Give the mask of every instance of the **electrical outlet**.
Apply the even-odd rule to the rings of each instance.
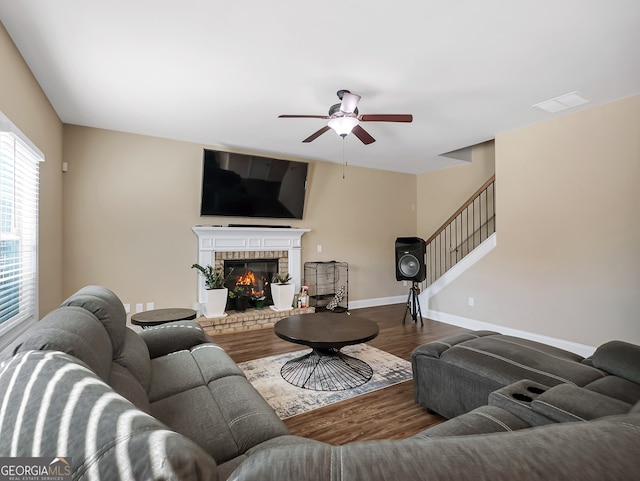
[[[143,304],[141,303],[136,303],[136,313],[144,312],[143,311]]]
[[[405,279],[403,282],[403,286],[405,287],[408,286],[408,283]]]
[[[125,303],[124,306],[126,314],[130,314],[131,310],[131,305],[129,303]]]
[[[146,310],[153,310],[155,309],[154,304],[154,302],[148,302],[146,305]]]

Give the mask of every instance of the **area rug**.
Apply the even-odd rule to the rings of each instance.
[[[281,367],[289,360],[300,356],[311,351],[308,349],[245,362],[238,364],[250,382],[273,408],[281,419],[287,418],[357,396],[378,390],[398,383],[412,379],[411,363],[384,351],[365,344],[361,344],[353,346],[346,346],[340,351],[367,362],[373,369],[373,376],[369,381],[358,387],[341,391],[318,391],[305,389],[294,386],[283,379],[280,373]]]

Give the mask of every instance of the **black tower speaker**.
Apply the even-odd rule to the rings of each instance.
[[[396,239],[395,246],[396,268],[396,278],[398,281],[407,280],[415,282],[423,282],[426,278],[426,266],[425,262],[426,248],[426,243],[423,239],[416,237],[400,237]]]

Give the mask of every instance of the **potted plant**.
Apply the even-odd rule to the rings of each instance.
[[[224,269],[221,267],[215,268],[210,265],[204,267],[198,264],[194,264],[190,267],[197,269],[201,273],[204,278],[206,292],[205,309],[205,316],[211,318],[222,317],[226,315],[225,312],[228,290],[225,286],[226,279],[224,275]]]
[[[253,301],[256,309],[263,309],[265,304],[265,299],[267,298],[263,295],[254,296],[256,295],[252,296]]]
[[[295,290],[295,285],[290,283],[291,277],[288,273],[284,273],[280,274],[277,274],[272,278],[271,291],[273,302],[273,306],[270,307],[277,311],[281,311],[290,310],[292,307]]]
[[[246,285],[237,285],[234,289],[229,292],[229,297],[235,304],[235,308],[238,312],[242,312],[247,309],[250,297],[250,286]]]

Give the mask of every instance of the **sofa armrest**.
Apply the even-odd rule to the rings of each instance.
[[[629,413],[632,405],[596,392],[569,384],[562,384],[553,387],[540,395],[532,401],[531,406],[534,411],[558,422],[586,421],[606,416]]]
[[[211,338],[206,334],[198,323],[193,321],[175,321],[156,326],[149,327],[139,332],[140,337],[144,340],[147,345],[149,352],[150,358],[156,358],[176,351],[188,349],[199,344],[211,342]]]
[[[551,388],[549,386],[526,379],[525,379],[506,386],[498,390],[492,392],[489,396],[489,405],[498,407],[507,411],[524,420],[531,426],[538,426],[555,423],[554,421],[534,410],[532,406],[533,401]]]

